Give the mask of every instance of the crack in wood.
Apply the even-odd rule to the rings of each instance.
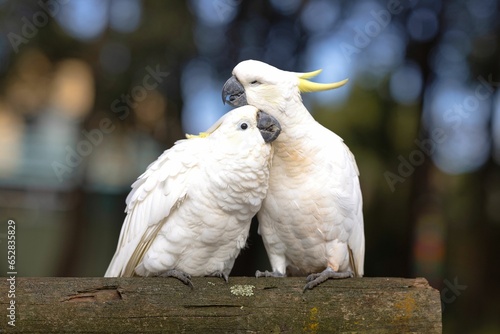
[[[227,308],[241,308],[241,305],[223,304],[207,304],[203,305],[185,305],[182,307],[187,308]]]
[[[83,290],[77,290],[77,294],[73,294],[66,297],[60,300],[60,302],[75,302],[79,303],[98,302],[106,302],[114,300],[123,300],[122,291],[118,286],[113,285],[111,286],[105,286],[94,288],[87,289]]]

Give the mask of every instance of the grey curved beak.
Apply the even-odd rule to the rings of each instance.
[[[257,111],[257,127],[260,131],[263,138],[266,143],[269,143],[277,139],[281,131],[281,126],[277,119],[263,111]]]
[[[224,105],[226,102],[230,105],[234,107],[238,107],[243,106],[248,104],[246,98],[245,89],[234,75],[228,79],[225,83],[222,89],[222,98]]]

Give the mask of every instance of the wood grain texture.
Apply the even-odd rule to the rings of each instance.
[[[357,278],[341,280],[329,280],[313,290],[302,293],[305,278],[268,278],[230,277],[229,284],[218,278],[193,278],[194,290],[190,289],[177,280],[170,278],[25,278],[17,277],[15,305],[16,309],[15,331],[53,333],[67,332],[76,333],[124,333],[128,332],[197,333],[337,333],[345,332],[372,333],[442,333],[440,293],[429,286],[425,279],[379,278]],[[7,284],[1,284],[0,289],[0,307],[6,315],[9,304]],[[7,324],[8,318],[2,315],[0,329],[10,331],[14,329]]]

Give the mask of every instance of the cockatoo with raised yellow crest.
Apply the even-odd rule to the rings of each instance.
[[[312,92],[333,89],[344,85],[347,80],[329,84],[315,83],[307,80],[321,72],[299,73],[283,71],[260,61],[248,60],[238,64],[223,87],[222,100],[233,106],[252,105],[266,111],[280,122],[282,129],[280,136],[273,144],[274,150],[268,193],[258,214],[259,228],[273,271],[257,272],[256,277],[267,276],[282,277],[291,274],[309,275],[304,290],[312,288],[330,278],[344,278],[363,275],[365,244],[361,194],[358,169],[353,155],[340,137],[317,122],[302,103],[301,92]]]
[[[181,140],[152,163],[132,186],[132,190],[126,200],[126,216],[120,235],[116,252],[105,274],[106,277],[127,276],[173,276],[191,287],[191,276],[218,276],[226,280],[241,249],[245,246],[252,218],[260,208],[268,188],[269,171],[272,157],[272,143],[280,133],[280,123],[273,117],[252,106],[246,106],[233,110],[222,117],[210,130],[210,136]]]

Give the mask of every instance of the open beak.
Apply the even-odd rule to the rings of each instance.
[[[268,143],[274,141],[279,135],[281,131],[281,126],[277,119],[270,115],[262,111],[257,111],[257,128],[259,129],[262,136],[265,142]]]
[[[245,89],[234,75],[228,79],[224,85],[222,91],[222,98],[224,105],[226,102],[230,105],[234,107],[240,107],[248,104],[246,98]]]

